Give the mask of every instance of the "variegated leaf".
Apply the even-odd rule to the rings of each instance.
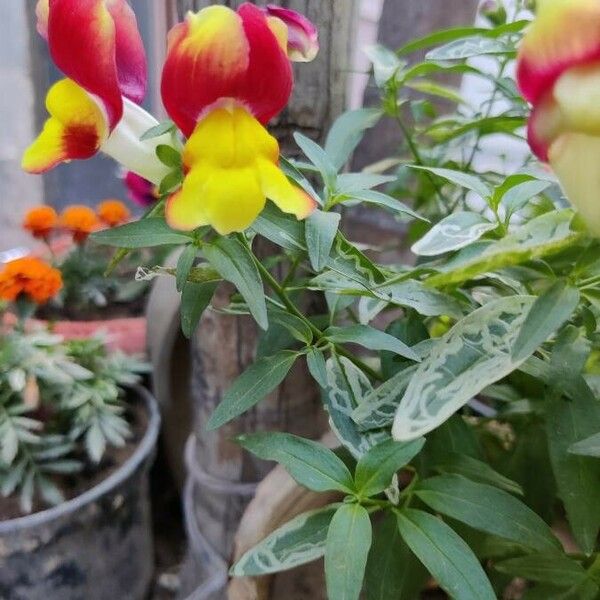
[[[515,360],[511,357],[512,349],[527,315],[535,300],[535,296],[513,296],[495,301],[485,305],[457,323],[434,347],[428,358],[421,363],[410,382],[396,414],[392,431],[394,439],[401,441],[409,441],[434,430],[487,386],[498,381],[520,366],[529,356]]]

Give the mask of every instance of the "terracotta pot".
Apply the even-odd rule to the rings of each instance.
[[[67,339],[85,339],[100,333],[106,335],[107,345],[110,349],[123,351],[128,354],[146,354],[147,321],[146,316],[136,317],[86,321],[64,321],[60,320],[51,322],[35,319],[28,320],[26,329],[44,328],[49,327],[51,331]],[[13,327],[16,322],[16,316],[7,313],[4,318],[4,326]]]

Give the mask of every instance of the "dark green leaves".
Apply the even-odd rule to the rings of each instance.
[[[372,537],[372,531],[369,515],[365,508],[356,504],[347,504],[340,507],[332,519],[326,542],[325,567],[327,590],[329,600],[358,600],[361,592],[363,579]]]
[[[246,302],[251,313],[260,327],[266,330],[268,326],[267,312],[264,291],[259,272],[249,251],[241,242],[233,238],[221,237],[213,243],[205,245],[202,250],[205,257],[223,278],[234,284]]]
[[[197,326],[204,311],[210,303],[218,284],[213,282],[203,283],[187,282],[182,291],[180,313],[182,332],[187,338],[191,338]]]
[[[341,217],[338,213],[326,212],[316,210],[306,221],[306,243],[311,264],[314,270],[318,273],[326,267]]]
[[[239,444],[260,458],[266,460],[274,460],[281,464],[298,483],[314,491],[320,492],[332,490],[336,490],[347,493],[351,493],[354,487],[351,475],[345,464],[330,450],[321,444],[289,434],[275,432],[244,435],[237,438]]]
[[[288,373],[298,356],[298,353],[287,350],[283,350],[272,356],[261,358],[240,375],[224,395],[222,400],[213,413],[207,425],[207,429],[216,429],[253,407],[280,384]]]
[[[162,217],[150,217],[114,228],[108,229],[92,234],[91,239],[99,244],[128,249],[133,249],[159,246],[164,245],[188,244],[191,240],[190,235],[171,229]]]
[[[487,577],[475,555],[469,547],[451,528],[438,518],[419,510],[406,509],[398,513],[398,527],[403,538],[412,551],[427,568],[440,585],[450,596],[464,600],[495,600],[496,596]]]
[[[504,491],[484,484],[476,483],[457,475],[445,475],[422,481],[414,493],[435,511],[456,519],[478,530],[501,537],[545,553],[560,552],[560,544],[544,521],[523,503]]]
[[[586,578],[586,573],[582,566],[573,560],[561,554],[554,554],[550,555],[536,554],[506,560],[499,563],[494,567],[499,571],[517,577],[522,577],[532,581],[548,583],[560,587],[569,587],[583,582]]]
[[[417,598],[428,577],[427,572],[402,539],[398,529],[395,515],[390,513],[375,527],[373,543],[368,561],[365,582],[367,600],[413,600]]]
[[[569,448],[569,453],[577,455],[600,458],[600,433],[599,433],[573,444]]]
[[[357,491],[363,496],[374,496],[384,491],[390,485],[393,475],[412,460],[420,452],[425,442],[424,438],[405,444],[387,440],[370,449],[359,461],[356,468],[355,481]]]
[[[577,307],[580,297],[579,291],[574,287],[568,285],[563,281],[558,281],[537,299],[531,308],[513,347],[512,356],[513,360],[519,361],[529,356],[567,321]]]
[[[163,144],[157,146],[155,151],[158,158],[163,164],[169,167],[177,168],[182,166],[182,160],[181,153],[177,150],[171,146]]]

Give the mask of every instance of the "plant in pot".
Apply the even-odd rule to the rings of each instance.
[[[108,199],[102,202],[94,209],[81,205],[68,206],[59,216],[51,206],[42,206],[31,209],[25,216],[22,227],[43,244],[36,252],[51,262],[62,274],[63,286],[59,294],[38,310],[38,319],[51,324],[53,331],[68,338],[86,338],[101,330],[105,334],[109,346],[133,354],[145,353],[146,340],[145,301],[149,288],[148,282],[135,280],[136,266],[145,261],[161,263],[164,253],[140,250],[124,260],[107,274],[111,256],[105,249],[88,240],[91,233],[120,225],[129,221],[131,216],[129,209],[121,201]]]
[[[0,274],[0,297],[20,316],[17,325],[0,331],[0,540],[3,555],[0,564],[0,595],[4,598],[144,598],[154,573],[148,485],[148,474],[158,433],[159,419],[155,401],[138,383],[147,366],[120,352],[108,351],[102,338],[66,340],[43,328],[24,327],[34,308],[49,300],[60,289],[60,272],[37,258],[23,258],[8,264]]]
[[[371,52],[376,82],[382,93],[382,107],[348,113],[336,122],[323,146],[299,134],[295,139],[307,159],[287,162],[263,125],[286,106],[292,86],[288,57],[314,58],[317,35],[304,18],[290,11],[244,5],[236,12],[222,6],[191,14],[173,32],[163,75],[163,99],[173,122],[151,123],[142,143],[120,160],[137,161],[136,172],[158,185],[161,198],[145,219],[93,235],[96,242],[119,247],[118,258],[139,247],[178,244],[183,249],[177,269],[155,271],[175,276],[182,293],[182,322],[190,334],[206,309],[251,315],[266,334],[257,359],[229,388],[208,423],[215,430],[255,407],[285,379],[294,363],[303,360],[323,392],[323,403],[339,448],[279,432],[248,433],[238,443],[262,459],[278,461],[302,487],[326,495],[327,506],[295,517],[245,553],[230,569],[234,578],[272,575],[324,557],[326,594],[332,600],[367,598],[416,598],[431,591],[461,599],[485,600],[500,597],[597,599],[599,593],[600,409],[597,379],[599,351],[600,215],[596,198],[600,154],[595,117],[599,12],[593,1],[544,0],[534,24],[507,11],[497,13],[489,26],[437,32],[394,52],[378,47]],[[81,76],[102,58],[94,55],[79,69],[86,46],[68,32],[84,25],[96,36],[92,20],[56,1],[40,25],[61,68],[77,81],[76,95],[86,102],[99,88],[93,78]],[[380,260],[375,248],[360,247],[342,233],[346,211],[358,204],[386,209],[389,218],[409,223],[413,258]],[[385,115],[405,138],[401,154],[357,174],[344,169],[362,134]],[[537,157],[551,165],[557,176],[525,151],[522,160],[479,162],[478,151],[493,133],[521,140],[530,110],[507,73],[519,46],[518,87],[533,105],[528,138]],[[435,76],[466,72],[494,84],[490,96],[467,111],[470,102]],[[133,107],[116,89],[114,111],[97,126],[112,131],[109,143],[92,148],[113,154]],[[40,153],[44,133],[25,157],[30,170],[48,168],[66,157]],[[303,294],[320,290],[327,301],[327,313],[315,316],[302,313]],[[228,307],[209,305],[221,280],[238,288]],[[256,239],[265,238],[281,249],[266,265],[254,253]],[[431,94],[459,104],[456,112],[438,117]],[[481,54],[498,68],[493,74],[466,61]],[[424,61],[410,65],[402,56],[431,48]],[[187,139],[184,147],[171,137],[176,126]],[[515,151],[502,136],[491,145]],[[273,274],[271,265],[284,265],[284,278]]]

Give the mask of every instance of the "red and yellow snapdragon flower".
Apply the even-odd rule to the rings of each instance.
[[[140,136],[159,122],[138,105],[145,97],[147,77],[146,56],[133,11],[125,0],[39,0],[37,6],[38,30],[47,40],[51,56],[58,67],[67,77],[51,86],[46,99],[46,107],[50,116],[39,136],[24,154],[22,164],[25,170],[32,173],[42,173],[61,163],[76,159],[87,159],[101,151],[116,159],[129,169],[158,184],[169,171],[156,157],[155,149],[158,144],[172,143],[172,135],[142,142]]]
[[[279,166],[279,145],[264,126],[287,106],[293,87],[292,60],[307,62],[318,54],[318,33],[310,21],[293,11],[269,5],[263,8],[244,2],[237,11],[221,6],[212,6],[195,13],[189,12],[184,22],[175,26],[169,34],[168,53],[162,76],[162,96],[166,110],[187,139],[183,152],[184,184],[167,201],[166,218],[172,227],[186,231],[208,224],[222,234],[245,230],[261,212],[268,197],[282,210],[302,219],[312,213],[316,201],[289,181]],[[47,38],[54,62],[69,78],[55,84],[48,94],[47,105],[50,116],[40,136],[26,152],[22,164],[29,172],[42,172],[73,158],[89,158],[100,150],[112,156],[128,170],[157,186],[170,170],[155,157],[157,144],[178,145],[171,133],[142,143],[139,137],[158,123],[137,105],[144,96],[146,81],[145,56],[135,17],[126,0],[38,0],[38,31]]]
[[[517,77],[522,94],[533,106],[528,128],[528,137],[531,148],[540,159],[550,164],[557,175],[568,198],[578,209],[592,232],[600,235],[600,0],[537,0],[537,17],[524,37],[518,56]]]
[[[317,42],[315,36],[305,35],[306,48],[289,47],[290,30],[297,28],[296,22],[304,22],[298,14],[291,22],[289,14],[275,15],[246,2],[236,12],[224,6],[212,6],[195,13],[188,13],[186,20],[170,32],[167,59],[163,70],[162,87],[163,101],[168,113],[188,139],[183,152],[183,161],[186,174],[182,188],[169,199],[165,213],[169,224],[176,229],[191,230],[203,225],[211,225],[221,234],[244,230],[256,219],[269,198],[283,211],[302,219],[309,215],[315,207],[315,200],[289,181],[279,167],[279,145],[263,126],[284,109],[292,93],[293,79],[290,59],[297,55],[314,56]]]

